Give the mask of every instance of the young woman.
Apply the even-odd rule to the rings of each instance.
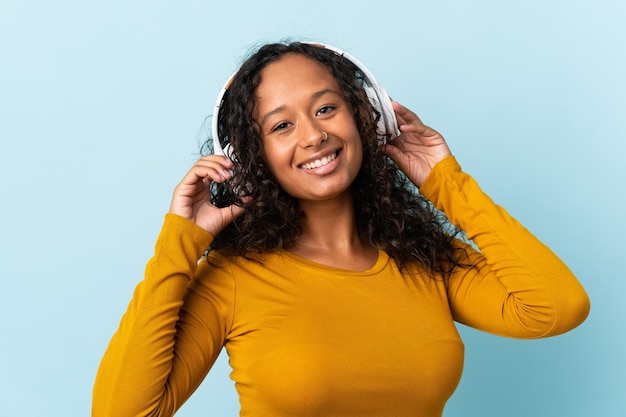
[[[364,74],[353,61],[317,44],[267,44],[246,60],[229,85],[218,115],[218,135],[230,158],[214,154],[200,158],[177,186],[151,261],[103,358],[94,387],[93,416],[171,416],[197,388],[223,347],[227,349],[241,403],[241,416],[439,416],[458,383],[463,366],[463,346],[453,321],[496,334],[521,338],[537,338],[561,334],[583,322],[590,306],[586,293],[566,266],[547,248],[480,190],[474,179],[462,171],[441,135],[423,124],[413,112],[393,102],[400,135],[382,144],[377,129],[378,111],[369,100],[363,85]]]

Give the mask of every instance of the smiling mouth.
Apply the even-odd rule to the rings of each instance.
[[[309,170],[321,167],[326,165],[336,159],[340,151],[337,151],[330,155],[314,161],[303,164],[299,167],[302,169]]]

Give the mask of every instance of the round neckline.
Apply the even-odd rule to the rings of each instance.
[[[332,273],[337,275],[356,276],[365,276],[377,274],[386,267],[389,261],[389,255],[383,250],[378,249],[378,257],[374,265],[369,269],[362,271],[357,271],[344,269],[331,266],[316,262],[287,251],[280,251],[278,255],[292,262],[311,269]]]

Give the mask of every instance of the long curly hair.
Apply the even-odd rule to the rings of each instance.
[[[381,152],[376,132],[376,123],[380,115],[373,107],[364,90],[364,76],[352,62],[327,49],[306,43],[293,42],[267,44],[261,47],[244,61],[224,95],[218,118],[218,133],[222,146],[229,144],[229,154],[235,165],[232,179],[225,183],[212,185],[213,204],[220,207],[236,204],[246,207],[245,212],[216,236],[209,250],[219,250],[230,255],[248,256],[252,254],[292,248],[301,233],[300,220],[305,216],[297,200],[284,191],[266,164],[258,123],[254,118],[256,104],[254,94],[262,79],[262,70],[286,54],[301,54],[324,65],[335,78],[353,111],[363,150],[361,169],[351,187],[359,230],[372,246],[385,250],[402,270],[415,261],[431,273],[447,275],[457,266],[468,266],[464,251],[454,244],[455,236],[459,231],[448,224],[444,216],[425,199],[392,160]],[[212,153],[212,137],[203,146]],[[242,200],[243,195],[251,197]]]

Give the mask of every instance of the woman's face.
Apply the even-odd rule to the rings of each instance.
[[[286,192],[300,200],[326,200],[345,195],[359,172],[362,160],[362,144],[351,107],[344,97],[338,84],[328,69],[317,61],[299,54],[288,54],[268,65],[261,73],[261,82],[255,93],[256,107],[255,119],[260,126],[265,158],[270,169]]]

